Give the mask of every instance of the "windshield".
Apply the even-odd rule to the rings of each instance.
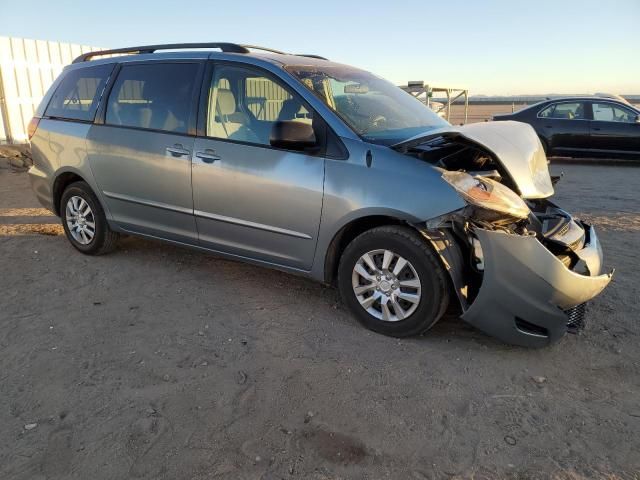
[[[370,73],[347,66],[336,65],[326,66],[288,66],[287,70],[294,75],[329,107],[333,110],[358,134],[367,141],[388,145],[400,142],[417,135],[449,124],[420,101],[389,82]]]

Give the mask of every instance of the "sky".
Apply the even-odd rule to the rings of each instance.
[[[0,35],[60,41],[112,48],[157,43],[223,41],[260,45],[294,53],[314,53],[371,71],[398,84],[405,84],[409,80],[423,80],[431,85],[468,88],[471,94],[504,95],[606,92],[624,94],[640,94],[640,0],[478,0],[414,1],[295,0],[270,1],[117,0],[96,1],[40,0],[0,0]]]

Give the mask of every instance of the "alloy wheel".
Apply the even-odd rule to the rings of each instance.
[[[393,322],[404,320],[414,313],[420,303],[421,295],[421,283],[415,268],[410,262],[398,254],[388,249],[378,249],[367,252],[360,257],[353,268],[352,277],[352,283],[353,291],[360,305],[372,316],[382,321]]]
[[[95,218],[90,206],[81,196],[71,196],[67,202],[66,207],[65,217],[69,232],[75,241],[83,245],[88,245],[93,239],[95,235]]]

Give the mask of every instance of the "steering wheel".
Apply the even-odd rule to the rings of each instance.
[[[378,127],[382,124],[386,123],[387,121],[386,117],[385,117],[381,115],[376,115],[372,117],[371,121],[371,125],[374,127]]]

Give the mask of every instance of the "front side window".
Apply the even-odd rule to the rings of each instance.
[[[194,63],[150,63],[123,66],[112,88],[106,110],[106,124],[141,128],[179,133],[187,133],[194,89],[196,82],[199,65]]]
[[[273,79],[258,71],[249,68],[221,65],[215,68],[209,92],[208,115],[206,133],[209,137],[234,140],[263,145],[270,145],[270,136],[273,125],[276,121],[297,121],[311,124],[313,119],[312,114],[298,97]]]
[[[286,69],[294,75],[312,92],[343,119],[358,135],[371,142],[389,145],[403,141],[409,138],[449,124],[420,101],[389,82],[370,73],[347,66],[335,65],[325,66],[290,66]]]
[[[635,123],[638,114],[628,109],[607,102],[599,103],[592,103],[593,113],[593,119],[597,121],[619,122],[626,123]]]
[[[585,119],[584,106],[584,102],[573,102],[569,103],[556,103],[549,106],[542,110],[538,115],[540,118],[561,119],[571,120],[576,119]]]
[[[93,121],[101,97],[108,79],[114,68],[114,64],[102,65],[76,69],[67,73],[53,95],[44,115],[50,117],[55,117],[73,120]]]

